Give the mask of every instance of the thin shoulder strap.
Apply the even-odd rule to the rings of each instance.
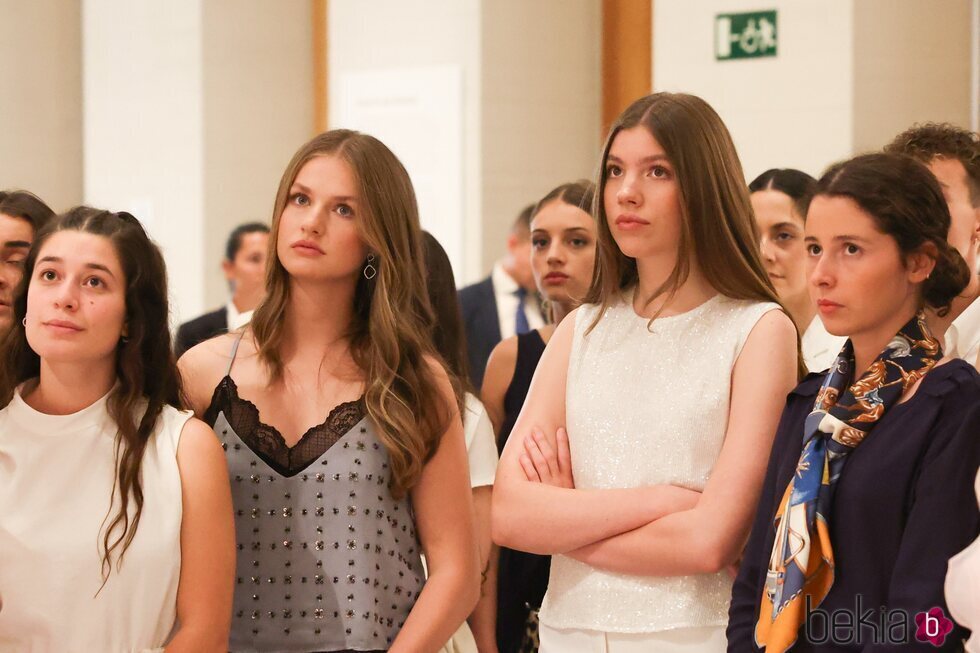
[[[231,370],[235,360],[240,343],[244,335],[244,329],[239,334],[234,340],[230,354],[230,358],[226,372],[225,376],[230,376]]]

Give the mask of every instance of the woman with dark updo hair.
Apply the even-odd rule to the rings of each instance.
[[[980,459],[980,413],[969,410],[980,402],[980,376],[968,363],[944,355],[940,342],[927,327],[923,309],[933,308],[941,315],[969,281],[966,263],[946,241],[951,217],[937,181],[922,164],[901,155],[869,154],[832,166],[821,178],[808,211],[806,229],[810,294],[829,333],[848,338],[828,373],[808,376],[788,397],[772,451],[755,523],[733,591],[728,632],[729,651],[867,651],[882,643],[908,650],[959,650],[965,631],[948,620],[942,588],[948,559],[977,536],[980,520],[972,488]],[[846,611],[851,620],[837,618]],[[936,628],[922,628],[926,620]]]

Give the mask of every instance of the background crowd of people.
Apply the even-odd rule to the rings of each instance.
[[[281,177],[270,225],[246,222],[231,233],[221,263],[230,287],[227,305],[180,326],[172,340],[165,262],[136,215],[82,206],[58,215],[26,190],[0,195],[0,651],[365,651],[473,653],[575,652],[980,650],[969,630],[980,628],[980,276],[980,136],[948,124],[914,125],[883,149],[834,164],[816,179],[799,170],[772,168],[747,184],[733,141],[717,112],[695,95],[659,93],[636,100],[612,125],[600,153],[597,179],[564,182],[520,211],[507,237],[506,252],[485,280],[458,291],[446,251],[421,227],[411,179],[398,158],[378,139],[356,131],[330,130],[300,146]]]

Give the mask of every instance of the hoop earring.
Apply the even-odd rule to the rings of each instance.
[[[363,275],[365,279],[370,280],[374,278],[377,274],[377,270],[372,264],[375,258],[373,254],[369,254],[367,259],[367,263],[363,270]]]
[[[22,320],[22,324],[26,329],[27,324],[27,320],[26,315]]]

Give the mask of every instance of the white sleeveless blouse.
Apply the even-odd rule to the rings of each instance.
[[[718,294],[696,308],[677,316],[659,317],[651,323],[634,312],[630,295],[608,310],[592,331],[585,335],[599,308],[594,305],[581,306],[577,314],[566,385],[566,421],[577,488],[629,488],[657,484],[673,484],[702,492],[720,451],[727,431],[732,368],[750,332],[764,313],[780,308],[777,304],[731,299]],[[549,585],[539,618],[546,626],[626,633],[649,633],[678,628],[726,625],[732,580],[726,572],[682,577],[644,577],[605,572],[562,555],[552,557]]]
[[[102,590],[102,535],[115,479],[113,446],[116,430],[106,408],[107,396],[75,414],[61,416],[39,413],[26,404],[17,392],[8,406],[0,410],[0,642],[1,651],[131,653],[163,648],[174,627],[180,564],[181,487],[176,455],[180,434],[191,413],[166,407],[148,444],[142,464],[142,483],[145,499],[139,527],[119,569],[115,564]]]

